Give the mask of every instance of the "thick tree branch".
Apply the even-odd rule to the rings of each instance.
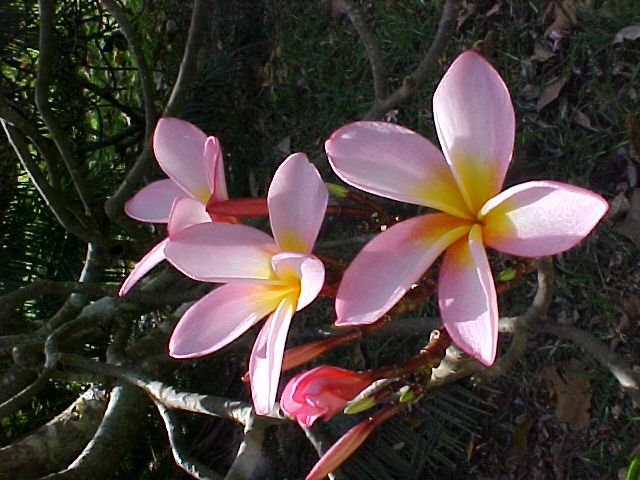
[[[266,427],[271,425],[272,421],[265,421],[264,417],[258,416],[252,411],[245,426],[243,439],[239,447],[235,460],[225,476],[225,480],[247,480],[253,478],[253,473],[262,455],[262,447],[264,439],[264,432]]]
[[[96,389],[90,389],[84,393],[68,408],[49,422],[31,433],[31,434],[0,449],[0,477],[15,480],[32,480],[56,470],[69,464],[78,454],[92,437],[101,420],[107,402],[104,394]]]
[[[64,470],[44,477],[40,480],[81,480],[89,478],[109,478],[113,472],[113,466],[119,464],[122,458],[127,454],[136,438],[137,432],[144,418],[145,411],[147,406],[146,397],[140,389],[130,385],[115,386],[111,392],[108,405],[101,422],[95,433],[78,457]]]

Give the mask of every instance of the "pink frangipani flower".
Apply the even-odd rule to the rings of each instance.
[[[280,407],[285,414],[296,418],[299,424],[309,428],[321,415],[325,421],[330,419],[337,411],[342,409],[346,403],[354,398],[375,380],[368,372],[358,372],[326,365],[322,365],[296,375],[288,382],[283,391],[280,402]]]
[[[443,154],[425,138],[410,130],[394,124],[381,122],[356,122],[340,128],[326,141],[325,148],[333,169],[345,182],[374,194],[435,209],[442,213],[429,213],[400,222],[374,237],[361,251],[346,270],[336,297],[337,325],[356,325],[373,323],[388,311],[422,275],[441,253],[446,250],[440,270],[438,286],[439,305],[444,325],[457,345],[486,365],[492,364],[496,355],[498,328],[498,309],[495,287],[484,246],[517,256],[536,257],[557,254],[574,246],[592,230],[608,209],[607,201],[591,191],[555,181],[533,181],[517,185],[500,192],[513,150],[515,130],[515,117],[508,89],[494,68],[476,52],[466,51],[455,60],[440,82],[433,99],[434,118]]]
[[[207,137],[200,129],[190,123],[180,119],[167,117],[159,120],[153,135],[153,149],[159,165],[169,178],[153,182],[143,188],[126,202],[124,209],[129,216],[142,222],[159,223],[167,223],[168,237],[157,244],[139,261],[121,287],[119,295],[125,295],[140,278],[165,258],[164,252],[167,244],[176,232],[193,224],[210,222],[214,220],[234,221],[230,218],[211,215],[206,210],[207,205],[228,199],[221,148],[217,139],[212,136]]]
[[[263,318],[269,315],[256,340],[250,358],[249,372],[255,409],[260,414],[268,414],[274,405],[288,328],[294,312],[307,306],[319,294],[324,282],[324,265],[311,252],[326,210],[328,192],[317,170],[301,152],[290,156],[280,165],[273,178],[267,197],[271,227],[274,237],[246,225],[217,222],[198,224],[177,232],[165,248],[166,259],[189,277],[202,281],[226,283],[205,296],[188,309],[177,324],[169,343],[169,355],[178,358],[190,358],[209,354],[225,346]]]

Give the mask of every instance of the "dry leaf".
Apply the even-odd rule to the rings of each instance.
[[[551,49],[547,47],[539,41],[534,41],[534,54],[529,59],[543,62],[556,55]]]
[[[587,425],[590,418],[589,411],[591,398],[592,394],[589,392],[590,384],[589,380],[586,376],[581,374],[582,370],[582,365],[576,358],[568,362],[559,362],[548,367],[543,374],[543,378],[547,383],[555,392],[557,396],[557,400],[555,414],[559,421],[566,422],[571,430],[576,431],[584,429]]]
[[[568,80],[568,76],[561,76],[553,79],[543,86],[536,107],[537,111],[540,111],[546,106],[557,98],[561,90]]]
[[[595,132],[599,132],[600,130],[592,126],[591,120],[585,113],[578,109],[575,109],[573,112],[572,119],[574,122],[588,130]]]
[[[591,5],[592,0],[556,0],[549,3],[549,9],[553,10],[550,12],[554,20],[550,26],[545,30],[545,37],[554,31],[566,31],[571,29],[577,22],[577,13],[580,9]]]
[[[632,41],[640,38],[640,25],[632,25],[627,27],[623,28],[617,32],[614,38],[613,43],[621,43],[625,40],[630,40]]]
[[[625,218],[613,227],[614,231],[625,236],[631,240],[637,248],[640,248],[640,188],[636,188],[631,192],[630,203],[630,207]]]

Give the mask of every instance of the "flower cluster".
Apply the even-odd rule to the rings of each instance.
[[[455,60],[439,84],[433,98],[433,112],[441,150],[419,134],[393,123],[369,121],[355,122],[337,129],[324,144],[332,168],[343,181],[366,192],[436,210],[398,223],[382,231],[365,245],[344,271],[335,302],[338,326],[373,324],[388,312],[420,278],[443,252],[438,280],[438,303],[443,323],[454,344],[486,365],[492,364],[497,352],[498,308],[496,291],[485,247],[516,256],[535,257],[557,254],[574,246],[593,229],[608,209],[607,201],[591,191],[555,181],[532,181],[502,189],[514,146],[515,116],[508,89],[495,69],[476,52],[466,51]],[[218,141],[181,119],[162,118],[156,128],[152,144],[159,164],[169,178],[147,185],[126,204],[125,211],[139,221],[166,223],[168,234],[135,267],[121,288],[122,296],[152,268],[164,259],[195,280],[222,284],[189,308],[178,322],[169,342],[169,355],[178,358],[199,357],[219,350],[267,316],[250,354],[249,372],[255,409],[260,415],[271,412],[275,403],[288,329],[294,313],[315,300],[325,284],[325,265],[312,252],[327,207],[328,191],[318,172],[302,152],[289,156],[276,171],[268,191],[267,204],[272,236],[241,223],[235,216],[213,214],[215,205],[228,200],[221,150]],[[307,427],[320,417],[326,420],[375,380],[371,374],[322,366],[295,376],[283,390],[281,404],[283,411]],[[365,432],[395,412],[390,406],[384,412],[356,432]],[[364,438],[358,433],[354,448]]]

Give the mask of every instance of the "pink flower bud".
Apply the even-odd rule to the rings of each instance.
[[[374,379],[369,372],[357,372],[330,366],[322,365],[294,376],[287,384],[282,394],[280,405],[285,414],[295,417],[301,426],[310,427],[318,417],[322,417],[326,421],[372,382]]]
[[[353,427],[342,436],[320,459],[314,466],[305,479],[306,480],[322,480],[331,472],[341,465],[366,439],[379,425],[397,413],[397,406],[390,405],[383,408],[370,417]]]

